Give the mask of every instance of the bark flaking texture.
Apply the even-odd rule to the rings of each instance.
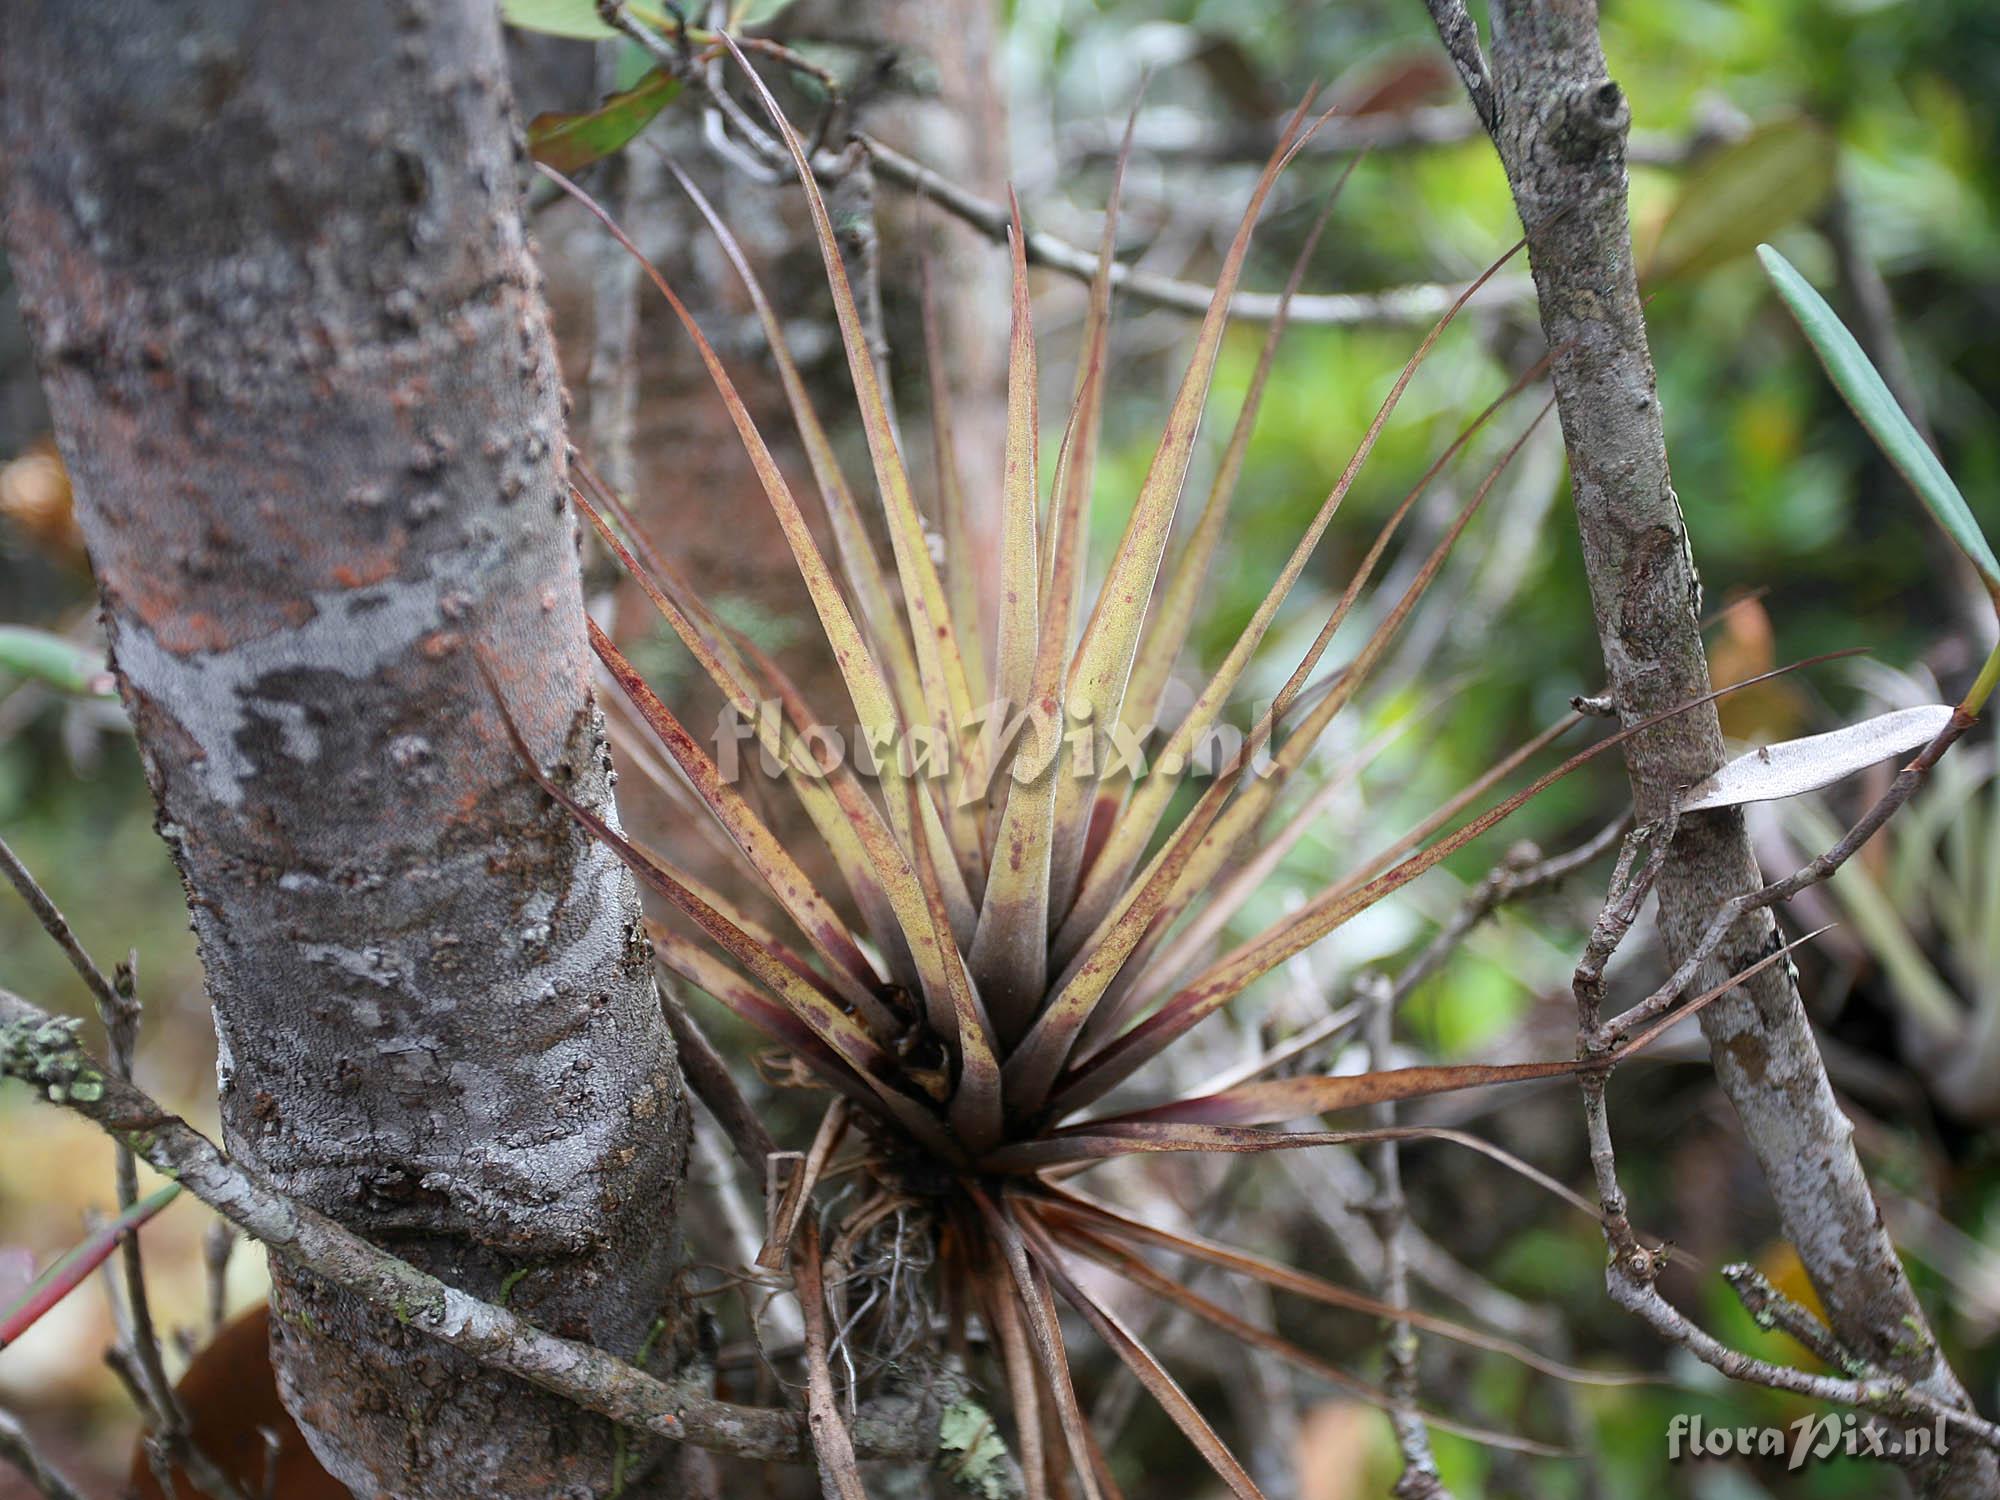
[[[611,770],[591,697],[572,528],[562,489],[562,390],[518,201],[518,158],[495,14],[478,2],[312,6],[214,0],[174,7],[19,0],[0,23],[8,240],[105,605],[121,686],[187,891],[217,1025],[222,1116],[229,1147],[284,1190],[443,1277],[557,1332],[630,1355],[662,1314],[678,1252],[673,1227],[685,1147],[685,1107],[629,874],[523,775],[476,663],[489,662],[531,747],[588,802],[609,803]],[[610,1424],[440,1346],[378,1309],[274,1263],[280,1384],[327,1469],[362,1496],[584,1496],[603,1492],[620,1438]]]

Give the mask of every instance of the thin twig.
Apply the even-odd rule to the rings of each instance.
[[[1405,110],[1338,116],[1327,121],[1301,151],[1306,156],[1341,155],[1361,151],[1384,153],[1458,145],[1482,137],[1487,131],[1477,114],[1456,104],[1439,104]],[[1276,123],[1217,129],[1211,119],[1157,111],[1141,117],[1135,135],[1135,149],[1142,154],[1167,160],[1171,164],[1222,165],[1262,161],[1268,157],[1280,132]],[[1661,132],[1633,132],[1627,154],[1632,163],[1672,169],[1683,167],[1715,142],[1715,132],[1699,129],[1679,137]],[[1117,156],[1122,132],[1094,119],[1064,129],[1057,140],[1066,157],[1096,164]]]
[[[1402,1239],[1410,1274],[1414,1281],[1461,1308],[1475,1319],[1513,1338],[1540,1348],[1554,1346],[1560,1323],[1550,1309],[1525,1302],[1484,1280],[1411,1222],[1406,1224]],[[1380,1243],[1352,1205],[1365,1203],[1373,1181],[1350,1147],[1278,1153],[1280,1162],[1358,1275],[1374,1281],[1380,1274]]]
[[[1489,133],[1498,125],[1498,105],[1494,82],[1480,44],[1477,28],[1462,0],[1426,0],[1426,5],[1447,54],[1455,67],[1480,122]]]
[[[8,1413],[0,1410],[0,1456],[12,1464],[36,1491],[48,1500],[84,1500],[83,1494],[72,1482],[41,1455],[18,1420]]]
[[[1702,964],[1715,953],[1742,916],[1788,901],[1799,892],[1826,881],[1874,835],[1916,792],[1940,757],[1977,722],[1973,716],[1958,709],[1937,736],[1898,775],[1890,787],[1832,847],[1786,877],[1722,902],[1690,953],[1660,987],[1607,1024],[1596,1043],[1609,1046],[1618,1035],[1638,1029],[1673,1007]],[[1661,851],[1671,839],[1660,840]]]
[[[160,1340],[151,1311],[140,1235],[127,1236],[120,1247],[129,1324],[130,1344],[160,1443],[177,1461],[185,1458],[188,1448],[188,1421],[166,1372]],[[117,966],[112,986],[116,1008],[103,1016],[109,1040],[109,1059],[114,1075],[126,1082],[132,1081],[141,1010],[136,991],[136,956],[135,952]],[[137,1159],[129,1146],[119,1143],[116,1153],[116,1192],[121,1212],[138,1201]]]
[[[1294,324],[1337,325],[1422,322],[1434,319],[1463,294],[1464,284],[1417,284],[1374,292],[1299,294],[1291,298],[1287,319]],[[1005,243],[1010,216],[1006,206],[980,198],[944,176],[867,134],[856,134],[882,180],[917,193],[996,243]],[[1137,270],[1121,260],[1111,267],[1111,286],[1128,298],[1159,307],[1200,316],[1213,300],[1213,287]],[[1028,261],[1088,282],[1097,269],[1097,254],[1047,233],[1030,229],[1023,238]],[[1493,277],[1467,305],[1487,307],[1522,303],[1533,296],[1532,280],[1523,275]],[[1275,317],[1282,299],[1278,294],[1237,291],[1230,302],[1231,317],[1242,322],[1268,322]]]
[[[403,1324],[449,1345],[484,1365],[516,1376],[615,1421],[671,1439],[755,1459],[798,1460],[812,1451],[798,1414],[717,1400],[696,1380],[661,1381],[605,1350],[547,1333],[509,1311],[454,1288],[291,1199],[223,1154],[217,1147],[136,1087],[110,1075],[77,1042],[73,1029],[10,991],[0,989],[0,1073],[24,1079],[45,1097],[53,1089],[65,1107],[92,1120],[285,1260],[382,1309],[392,1309]],[[851,1427],[858,1455],[868,1458],[929,1460],[937,1453],[937,1409],[912,1410],[907,1397],[893,1411],[865,1409]]]
[[[227,1271],[238,1237],[238,1231],[226,1220],[218,1218],[211,1221],[203,1236],[203,1257],[206,1291],[206,1307],[208,1334],[212,1339],[221,1329],[226,1318],[227,1298]]]
[[[85,949],[60,911],[4,839],[0,839],[0,867],[47,933],[63,952],[90,992],[101,1016],[115,1015],[121,1008],[121,1003],[110,982]]]
[[[1450,1500],[1440,1477],[1425,1423],[1418,1413],[1417,1336],[1408,1321],[1392,1322],[1385,1339],[1384,1390],[1396,1401],[1389,1413],[1404,1465],[1392,1493],[1399,1500]],[[1401,1310],[1409,1302],[1409,1268],[1402,1235],[1409,1212],[1402,1188],[1397,1142],[1387,1138],[1372,1148],[1374,1193],[1365,1210],[1381,1248],[1377,1294],[1382,1302]],[[1364,976],[1361,998],[1369,1010],[1364,1028],[1369,1072],[1390,1068],[1396,988],[1378,975]],[[1396,1122],[1395,1105],[1386,1102],[1370,1108],[1371,1124],[1391,1128]]]
[[[1723,1345],[1669,1303],[1655,1285],[1667,1262],[1667,1255],[1641,1246],[1624,1219],[1624,1198],[1615,1175],[1615,1161],[1605,1108],[1602,1075],[1582,1075],[1592,1161],[1606,1213],[1606,1235],[1613,1254],[1606,1273],[1607,1289],[1614,1302],[1645,1321],[1663,1340],[1682,1348],[1731,1379],[1785,1391],[1833,1404],[1901,1418],[1942,1419],[1958,1433],[1986,1448],[2000,1452],[2000,1425],[1916,1388],[1904,1377],[1869,1370],[1855,1379],[1830,1376],[1759,1360]]]
[[[165,1368],[163,1351],[151,1307],[139,1235],[126,1235],[120,1247],[127,1321],[121,1330],[126,1336],[137,1396],[163,1453],[187,1471],[193,1483],[216,1500],[241,1500],[235,1485],[189,1441],[189,1424]],[[129,954],[109,981],[50,897],[11,848],[0,839],[0,867],[53,941],[58,945],[89,989],[108,1037],[110,1073],[122,1082],[131,1082],[141,1010],[136,991],[136,954]],[[115,1161],[116,1196],[121,1213],[139,1201],[137,1160],[129,1144],[118,1142]]]
[[[1617,1304],[1644,1320],[1658,1335],[1733,1379],[1890,1416],[1944,1420],[1983,1446],[2000,1451],[2000,1426],[1841,1350],[1830,1334],[1821,1338],[1848,1378],[1825,1376],[1756,1359],[1724,1346],[1665,1300],[1655,1285],[1668,1263],[1670,1250],[1644,1245],[1633,1229],[1617,1171],[1606,1096],[1607,1073],[1595,1070],[1579,1074],[1590,1155],[1610,1258],[1606,1274],[1607,1290]],[[1600,1056],[1639,1023],[1634,1016],[1650,1018],[1672,1007],[1699,963],[1687,964],[1644,1001],[1607,1023],[1602,1020],[1605,968],[1633,925],[1672,848],[1677,820],[1671,817],[1642,827],[1627,836],[1606,899],[1573,978],[1581,1055]],[[1772,903],[1826,877],[1867,840],[1911,794],[1927,770],[1972,721],[1958,713],[1951,724],[1904,771],[1897,782],[1836,846],[1784,880],[1723,904],[1696,950],[1704,957],[1715,951],[1739,915],[1738,902]]]
[[[662,66],[680,66],[680,75],[706,92],[718,130],[727,125],[728,136],[712,142],[743,170],[761,180],[774,180],[787,170],[785,148],[751,119],[709,66],[687,68],[672,44],[615,6],[613,24],[649,48]],[[1431,321],[1463,295],[1463,284],[1417,284],[1373,292],[1302,294],[1291,298],[1287,319],[1296,324],[1334,325],[1397,324]],[[997,244],[1006,244],[1010,220],[1009,208],[968,191],[952,179],[866,133],[855,130],[851,137],[875,177],[921,196]],[[1199,316],[1205,312],[1214,296],[1210,286],[1137,270],[1122,261],[1111,268],[1112,287],[1138,302]],[[1028,260],[1086,283],[1095,277],[1098,254],[1042,231],[1029,230],[1023,242]],[[1481,307],[1518,304],[1533,298],[1532,280],[1523,275],[1492,278],[1469,305]],[[1269,322],[1275,317],[1282,299],[1277,294],[1240,291],[1231,298],[1230,315],[1241,322]],[[837,185],[858,168],[857,156],[850,151],[812,153],[813,172],[826,184]]]
[[[1724,1266],[1719,1272],[1760,1327],[1782,1331],[1794,1338],[1828,1366],[1846,1371],[1850,1375],[1862,1373],[1862,1364],[1840,1344],[1823,1322],[1808,1310],[1781,1293],[1758,1269],[1743,1262]]]
[[[1437,971],[1478,925],[1504,905],[1555,883],[1595,862],[1619,840],[1629,821],[1629,814],[1613,821],[1576,848],[1554,856],[1543,857],[1535,844],[1525,841],[1514,845],[1465,900],[1457,912],[1424,950],[1396,976],[1392,1000],[1397,1007],[1425,980]]]

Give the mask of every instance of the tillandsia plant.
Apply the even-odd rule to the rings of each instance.
[[[1073,399],[1043,501],[1036,342],[1019,205],[1011,234],[1011,337],[993,640],[977,619],[962,517],[939,517],[948,549],[941,572],[809,155],[754,72],[751,83],[796,169],[825,265],[893,558],[885,564],[743,251],[692,184],[682,183],[739,273],[765,330],[838,552],[833,565],[697,320],[655,268],[645,268],[701,355],[793,552],[860,726],[855,757],[771,658],[722,622],[580,456],[572,461],[574,501],[724,696],[822,838],[861,922],[857,928],[602,629],[590,630],[597,656],[796,936],[624,833],[540,765],[536,777],[694,928],[654,926],[660,963],[777,1044],[791,1077],[831,1094],[817,1135],[771,1203],[765,1266],[790,1268],[802,1297],[813,1433],[823,1468],[845,1495],[860,1492],[831,1377],[814,1193],[844,1141],[859,1139],[865,1190],[837,1228],[836,1261],[907,1209],[929,1224],[936,1295],[962,1332],[976,1316],[998,1349],[1029,1494],[1112,1492],[1108,1468],[1077,1403],[1056,1310],[1066,1301],[1132,1371],[1239,1496],[1258,1489],[1158,1359],[1085,1283],[1082,1260],[1378,1405],[1393,1398],[1160,1273],[1140,1253],[1162,1248],[1322,1304],[1402,1321],[1572,1379],[1621,1379],[1562,1366],[1497,1337],[1396,1306],[1224,1245],[1146,1225],[1075,1189],[1073,1174],[1116,1157],[1155,1152],[1244,1153],[1429,1136],[1484,1150],[1594,1213],[1595,1208],[1475,1137],[1421,1126],[1288,1131],[1286,1123],[1393,1101],[1608,1067],[1651,1039],[1658,1025],[1603,1058],[1240,1080],[1209,1093],[1125,1107],[1107,1096],[1272,970],[1465,846],[1578,763],[1625,737],[1611,736],[1440,837],[1471,803],[1548,742],[1539,738],[1264,932],[1211,959],[1208,944],[1253,892],[1235,873],[1285,786],[1376,666],[1527,434],[1508,447],[1340,672],[1314,677],[1420,493],[1507,401],[1541,378],[1538,364],[1467,426],[1393,512],[1280,691],[1227,756],[1212,749],[1225,707],[1409,383],[1477,282],[1417,347],[1252,618],[1142,776],[1121,748],[1141,741],[1160,704],[1223,531],[1284,319],[1274,320],[1202,513],[1173,557],[1170,544],[1220,346],[1259,210],[1316,123],[1301,104],[1249,196],[1154,456],[1094,601],[1085,609],[1085,543],[1105,397],[1116,179],[1089,298]],[[774,1144],[751,1112],[735,1109],[737,1147],[760,1175]],[[1438,1426],[1488,1442],[1550,1452],[1530,1440],[1426,1414]],[[636,257],[640,253],[589,195],[544,165]],[[1286,298],[1300,285],[1324,213],[1292,272]],[[1204,752],[1214,772],[1193,795]]]

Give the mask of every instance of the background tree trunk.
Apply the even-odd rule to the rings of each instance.
[[[444,1277],[558,1332],[632,1355],[662,1313],[674,1264],[686,1111],[628,875],[526,779],[475,666],[489,661],[532,748],[589,801],[609,799],[609,768],[588,683],[575,552],[562,487],[559,376],[517,204],[517,159],[496,16],[483,0],[305,5],[213,0],[177,6],[13,0],[0,23],[7,237],[102,593],[123,690],[186,887],[216,1016],[222,1112],[229,1148],[290,1193]],[[274,1261],[280,1383],[324,1464],[360,1496],[581,1496],[605,1487],[618,1437],[609,1424],[459,1356]]]
[[[1429,2],[1498,150],[1526,231],[1545,335],[1558,354],[1553,375],[1597,626],[1615,706],[1628,725],[1708,693],[1711,680],[1698,626],[1700,590],[1686,527],[1669,472],[1661,412],[1633,261],[1626,201],[1627,101],[1608,73],[1598,37],[1596,0],[1501,0],[1494,5],[1492,71],[1487,75],[1463,7],[1452,0]],[[1845,1348],[1956,1405],[1971,1404],[1940,1352],[1880,1217],[1789,965],[1773,965],[1704,1011],[1700,1018],[1716,1070],[1766,1178],[1782,1221]],[[1763,884],[1740,811],[1692,814],[1682,823],[1658,885],[1659,931],[1674,964],[1694,948],[1722,901]],[[1625,753],[1639,819],[1657,819],[1724,760],[1716,709],[1704,705],[1630,740]],[[1694,982],[1705,990],[1769,953],[1780,942],[1769,910],[1741,920]],[[1998,1483],[1991,1453],[1964,1446],[1926,1492],[1991,1496]]]
[[[637,515],[710,600],[753,630],[829,719],[850,718],[835,667],[813,616],[795,561],[706,371],[671,311],[594,219],[563,199],[538,216],[535,233],[548,250],[549,294],[570,387],[580,402],[572,438],[598,472],[632,494]],[[588,184],[700,318],[810,517],[818,515],[815,486],[762,335],[735,273],[665,165],[669,160],[696,181],[750,255],[867,515],[880,515],[851,383],[809,218],[789,170],[767,184],[715,150],[704,133],[699,92],[690,88],[626,153],[594,169]],[[920,262],[930,267],[963,482],[984,527],[971,555],[988,558],[996,550],[1005,417],[1006,261],[1004,247],[880,181],[867,201],[835,193],[839,223],[873,237],[891,374],[918,503],[937,516],[920,308]],[[1006,108],[994,74],[996,7],[988,0],[796,0],[759,32],[812,47],[842,82],[850,103],[835,130],[861,128],[990,199],[1005,200]],[[795,803],[782,796],[759,805],[830,890],[840,884]],[[548,91],[549,57],[538,53],[539,107],[576,111],[610,84],[566,68],[567,98]],[[709,727],[722,702],[690,661],[673,685],[690,726]],[[617,633],[629,648],[663,627],[635,588],[618,592]],[[681,839],[675,856],[728,890],[741,870],[697,839]],[[685,813],[635,781],[624,790],[635,827],[656,827]],[[808,134],[818,122],[789,92],[785,70],[760,64]],[[519,36],[512,50],[520,79],[526,46],[551,40]],[[581,56],[588,44],[553,43]]]

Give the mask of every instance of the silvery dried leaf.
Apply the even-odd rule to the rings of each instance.
[[[1838,730],[1763,747],[1737,758],[1691,790],[1681,805],[1681,811],[1707,810],[1791,797],[1827,786],[1883,760],[1915,750],[1929,743],[1947,725],[1953,711],[1949,705],[1930,705],[1891,712]]]

